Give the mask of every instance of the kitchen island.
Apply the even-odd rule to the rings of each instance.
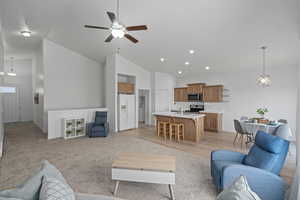
[[[156,125],[158,121],[163,121],[171,123],[183,123],[184,125],[184,140],[190,141],[198,143],[200,141],[204,134],[204,119],[205,115],[203,114],[198,114],[174,112],[156,112],[152,114],[156,117]]]

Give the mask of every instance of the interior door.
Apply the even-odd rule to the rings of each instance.
[[[139,96],[139,122],[145,122],[145,117],[146,119],[145,114],[146,113],[145,109],[146,111],[145,106],[145,96]]]
[[[20,117],[20,104],[19,95],[19,91],[16,87],[16,93],[11,93],[3,94],[3,106],[4,106],[3,110],[4,120],[3,118],[4,123],[17,122],[21,120]]]
[[[27,86],[24,84],[20,85],[18,89],[19,100],[20,106],[20,121],[32,121],[33,119],[33,105],[32,92],[32,88],[28,88],[31,86],[31,82],[30,81],[30,86]],[[28,83],[26,84],[28,85]]]

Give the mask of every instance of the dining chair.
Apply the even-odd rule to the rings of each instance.
[[[285,119],[279,119],[278,122],[280,123],[287,124],[289,122]]]
[[[249,133],[245,131],[244,130],[241,125],[240,121],[235,119],[234,122],[234,127],[236,131],[236,134],[233,144],[235,144],[238,137],[239,136],[240,136],[241,144],[241,148],[242,148],[244,140],[244,136],[246,136],[246,141],[245,143],[246,145],[254,141],[254,135],[251,133]]]
[[[291,128],[286,124],[282,124],[277,127],[276,128],[272,134],[273,135],[280,137],[286,140],[291,141],[293,138],[293,134]]]
[[[243,121],[250,119],[246,116],[241,116],[240,120]]]

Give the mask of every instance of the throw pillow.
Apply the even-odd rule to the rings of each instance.
[[[261,200],[259,196],[255,193],[252,191],[247,182],[246,177],[242,176],[240,176],[231,186],[226,189],[225,189],[218,195],[217,200]]]
[[[44,176],[43,179],[42,187],[40,191],[40,196],[39,200],[75,200],[75,196],[74,192],[68,184],[61,181],[55,178]]]
[[[49,177],[54,177],[62,181],[62,182],[66,182],[59,170],[57,169],[47,161],[42,161],[42,165],[40,169],[35,173],[24,181],[25,182],[21,184],[16,187],[17,188],[1,191],[0,192],[0,197],[13,198],[28,200],[38,200],[39,198],[39,193],[42,183],[42,177],[46,175],[51,176]]]

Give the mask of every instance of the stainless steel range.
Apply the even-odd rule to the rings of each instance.
[[[191,103],[189,112],[197,112],[204,111],[204,104],[192,104]]]

